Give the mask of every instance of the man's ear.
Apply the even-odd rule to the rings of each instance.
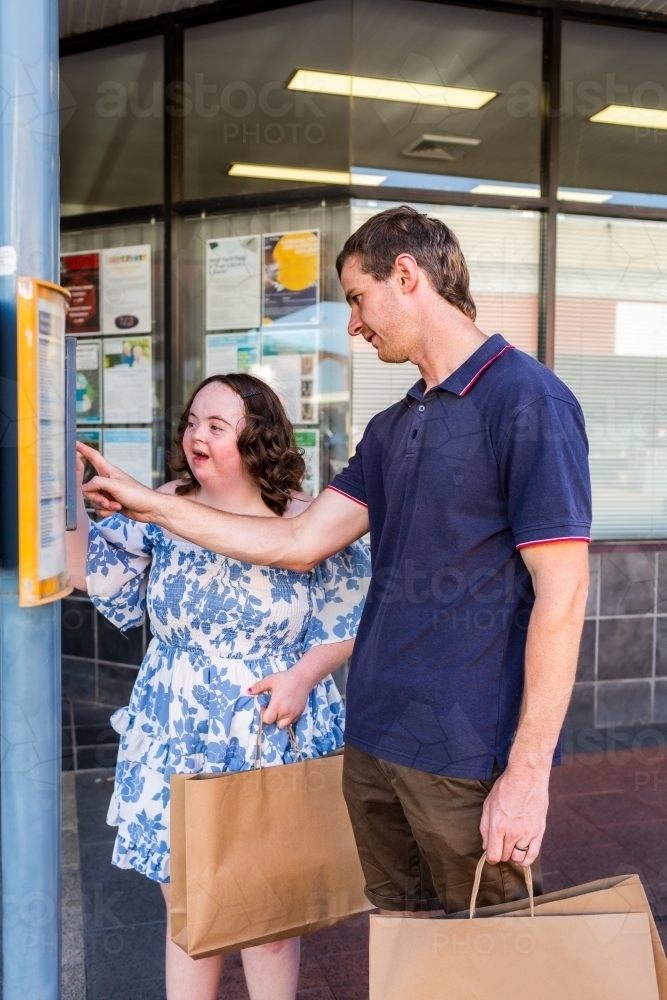
[[[409,254],[405,253],[397,256],[395,263],[395,274],[397,278],[400,291],[405,294],[412,293],[418,284],[419,276],[419,267],[414,257]]]

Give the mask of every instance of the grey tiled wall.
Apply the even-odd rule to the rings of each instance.
[[[62,683],[63,697],[81,701],[95,702],[117,707],[127,704],[150,634],[145,624],[123,634],[94,608],[86,594],[75,593],[62,602]]]
[[[660,544],[633,545],[620,543],[615,545],[596,545],[590,554],[591,583],[575,687],[567,722],[569,729],[600,728],[651,723],[667,723],[667,551],[660,551]]]

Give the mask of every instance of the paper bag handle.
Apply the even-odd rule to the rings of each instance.
[[[255,752],[254,756],[253,769],[262,769],[262,752],[261,748],[263,729],[263,721],[260,715],[258,726],[255,747]],[[303,758],[303,753],[299,748],[294,729],[291,724],[288,728],[288,733],[291,746],[294,753]]]
[[[477,865],[471,897],[470,910],[469,918],[473,919],[475,915],[477,897],[481,881],[482,873],[484,865],[487,859],[487,855],[484,851]],[[534,897],[532,871],[530,867],[523,867],[523,872],[529,894],[531,918],[535,916],[534,911]]]

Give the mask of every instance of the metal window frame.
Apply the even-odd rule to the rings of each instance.
[[[164,354],[165,455],[171,447],[169,415],[177,397],[174,375],[178,353],[178,328],[174,321],[173,249],[177,230],[182,218],[265,205],[309,204],[369,197],[369,188],[357,186],[321,186],[256,194],[190,200],[184,199],[184,119],[169,112],[168,104],[184,85],[184,32],[189,28],[299,5],[311,0],[216,0],[207,4],[60,39],[60,57],[64,57],[162,34],[164,42],[164,120],[163,167],[164,203],[63,217],[60,225],[65,232],[159,219],[164,222]],[[632,206],[611,206],[559,200],[559,112],[563,21],[567,20],[667,34],[667,15],[639,10],[613,8],[567,0],[478,0],[473,4],[464,0],[430,0],[434,5],[457,6],[543,18],[542,59],[540,198],[525,198],[401,188],[382,188],[382,200],[529,210],[541,212],[540,278],[538,304],[538,359],[553,368],[555,348],[556,255],[558,214],[667,221],[667,209]]]

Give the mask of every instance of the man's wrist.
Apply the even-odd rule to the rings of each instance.
[[[530,753],[526,754],[512,751],[505,773],[513,779],[532,783],[541,779],[548,781],[553,764],[553,751],[546,753]]]

